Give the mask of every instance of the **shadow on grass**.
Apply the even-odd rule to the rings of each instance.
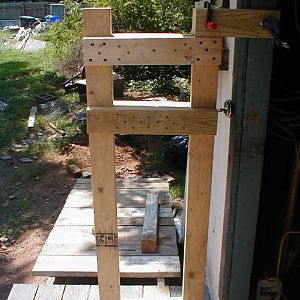
[[[13,141],[17,141],[25,137],[27,130],[27,120],[31,106],[36,104],[36,95],[40,93],[49,93],[56,94],[59,89],[58,83],[60,79],[53,71],[48,71],[38,67],[34,59],[27,61],[28,57],[27,56],[20,60],[20,57],[15,60],[10,60],[10,57],[6,57],[8,61],[0,63],[0,100],[5,102],[7,105],[4,110],[0,112],[1,125],[0,128],[0,151],[4,153]]]

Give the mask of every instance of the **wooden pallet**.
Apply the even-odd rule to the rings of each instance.
[[[180,265],[176,241],[176,231],[172,214],[171,207],[167,204],[169,199],[169,183],[165,180],[155,178],[149,179],[117,179],[117,193],[118,205],[117,212],[118,216],[119,257],[121,277],[128,278],[180,277]],[[90,179],[79,179],[67,199],[65,205],[56,222],[33,268],[33,275],[61,277],[97,277],[97,263],[95,237],[92,233],[94,225],[94,216],[91,183]],[[154,254],[143,254],[141,250],[141,239],[145,209],[145,201],[147,193],[159,193],[160,199],[158,234],[158,252]]]
[[[73,300],[99,300],[99,289],[98,285],[64,285],[22,284],[14,284],[14,285],[7,300]],[[134,286],[121,286],[121,299],[124,300],[128,299],[133,300],[139,300],[146,299],[150,300],[157,299],[165,300],[169,299],[173,300],[177,300],[181,299],[181,286],[148,286],[136,285]]]

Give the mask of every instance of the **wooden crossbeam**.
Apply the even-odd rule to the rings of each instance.
[[[88,121],[88,132],[91,133],[128,134],[162,134],[166,135],[183,134],[191,134],[214,135],[216,134],[217,119],[217,113],[216,109],[196,108],[167,108],[161,107],[157,108],[143,107],[118,107],[89,107],[87,111]]]
[[[220,65],[222,58],[222,39],[198,38],[191,36],[178,34],[152,33],[134,33],[130,34],[115,34],[111,37],[85,37],[83,42],[85,55],[84,60],[85,65],[176,65],[187,65],[196,64],[203,65],[207,64]]]
[[[212,38],[217,37],[231,37],[266,38],[273,38],[267,29],[260,25],[264,19],[279,20],[280,12],[275,10],[265,10],[243,9],[222,9],[217,8],[213,10],[213,20],[217,25],[217,30],[210,30],[206,27],[207,9],[194,9],[193,26],[193,32],[196,37],[208,37]]]
[[[154,194],[150,193],[147,196],[146,200],[145,213],[143,225],[143,229],[141,239],[141,243],[142,253],[153,254],[157,253],[158,233],[158,206],[159,202],[158,198],[158,194]]]

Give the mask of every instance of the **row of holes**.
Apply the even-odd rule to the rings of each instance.
[[[105,62],[109,61],[105,58],[105,59],[102,60]],[[215,61],[216,59],[216,57],[211,58]],[[90,58],[89,61],[91,62],[94,60]],[[198,61],[200,61],[200,58],[195,59]],[[121,61],[121,58],[118,58],[118,61]],[[188,59],[188,56],[185,56],[186,59]]]
[[[116,126],[115,129],[119,130],[118,129],[120,128]],[[187,128],[186,127],[182,127],[183,130]],[[133,126],[130,128],[135,129],[135,127]],[[151,128],[149,127],[151,126],[147,126],[147,129]],[[165,129],[169,129],[169,127],[165,127]]]
[[[203,41],[200,41],[199,44],[202,45],[203,43]],[[107,44],[105,42],[101,44],[104,46]],[[91,46],[95,46],[95,44],[93,43],[91,43]],[[217,43],[216,39],[213,43],[216,44],[217,44]],[[184,46],[187,46],[187,43],[184,43]],[[121,45],[118,45],[118,48],[121,48]]]

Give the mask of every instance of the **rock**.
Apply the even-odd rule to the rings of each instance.
[[[8,262],[10,260],[9,256],[3,253],[0,253],[0,261]]]
[[[17,182],[16,181],[15,186],[19,186],[23,184],[21,182]]]
[[[78,178],[82,176],[82,173],[81,169],[77,166],[73,164],[69,164],[71,165],[67,165],[68,170],[70,174],[74,175],[74,177]]]
[[[19,160],[24,163],[29,163],[33,162],[33,159],[29,157],[25,156],[26,157],[21,157]]]
[[[91,176],[91,172],[85,171],[83,172],[82,173],[82,177],[85,178],[90,178]]]
[[[0,237],[0,242],[2,243],[6,243],[8,240],[8,238],[6,237]]]
[[[11,195],[10,197],[9,195],[9,200],[12,200],[16,198],[16,195]]]
[[[8,206],[10,202],[7,200],[2,204],[3,207],[7,207]]]
[[[2,245],[1,249],[3,250],[7,250],[7,246],[3,245]]]
[[[0,159],[5,161],[10,160],[14,157],[8,155],[4,155],[0,157]]]

